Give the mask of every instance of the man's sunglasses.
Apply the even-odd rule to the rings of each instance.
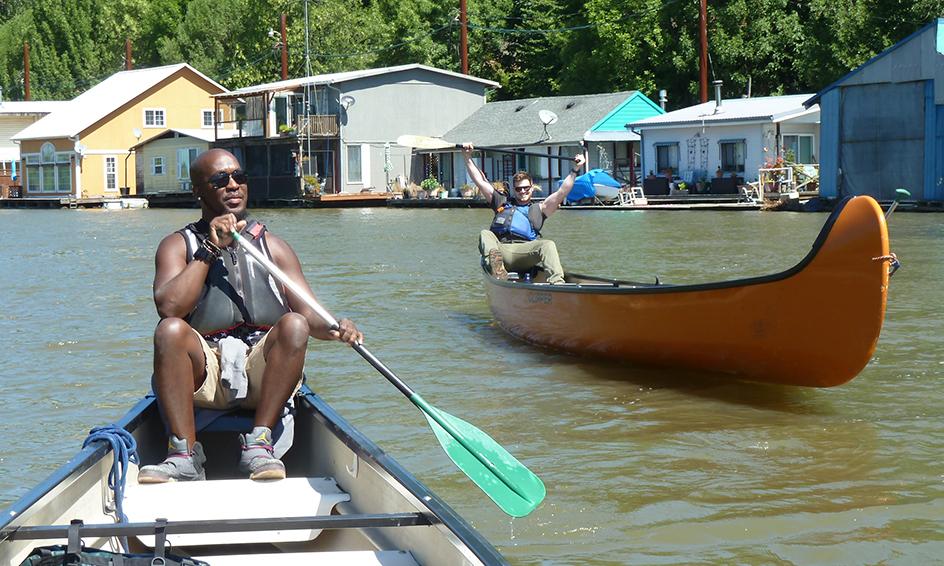
[[[521,191],[530,190],[532,189],[532,185],[526,185],[524,186],[518,186],[514,187],[514,190],[519,192]]]
[[[248,180],[248,175],[243,171],[238,169],[230,173],[223,171],[218,172],[209,177],[208,181],[213,188],[218,189],[225,187],[229,184],[230,176],[237,184],[241,185],[246,184]]]

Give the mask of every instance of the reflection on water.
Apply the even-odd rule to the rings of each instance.
[[[340,345],[312,341],[306,369],[315,390],[438,493],[517,564],[795,563],[799,564],[932,563],[944,554],[944,477],[939,463],[944,447],[940,349],[944,230],[938,216],[896,213],[891,222],[892,246],[905,265],[892,281],[887,319],[873,362],[851,383],[826,391],[734,382],[718,376],[597,362],[535,348],[508,337],[493,322],[484,299],[475,251],[477,232],[489,219],[485,210],[260,210],[256,215],[295,247],[318,297],[334,315],[352,317],[366,331],[368,347],[431,403],[480,427],[541,476],[548,488],[547,501],[529,517],[513,520],[505,516],[446,459],[421,413],[357,356]],[[115,420],[146,390],[151,364],[151,333],[157,320],[150,297],[154,247],[161,237],[193,219],[196,211],[0,211],[9,238],[0,252],[0,328],[6,347],[0,350],[1,415],[0,504],[14,500],[76,451],[90,427]],[[765,274],[789,268],[807,253],[826,215],[747,212],[634,212],[562,211],[548,223],[544,234],[557,240],[566,267],[574,271],[632,279],[701,282]]]

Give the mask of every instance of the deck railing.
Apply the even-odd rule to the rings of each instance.
[[[322,137],[337,136],[339,131],[338,115],[303,115],[297,117],[297,131],[299,136]]]

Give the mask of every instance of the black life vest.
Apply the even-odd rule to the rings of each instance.
[[[286,298],[281,287],[263,266],[259,264],[239,246],[224,249],[222,256],[210,266],[203,292],[193,310],[185,319],[193,328],[206,337],[226,331],[237,336],[249,330],[265,330],[274,325],[289,309]],[[177,231],[184,236],[187,247],[187,262],[193,261],[193,254],[207,236],[209,227],[207,221],[201,220]],[[266,230],[263,224],[250,219],[241,233],[247,242],[258,249],[271,260],[265,236]]]

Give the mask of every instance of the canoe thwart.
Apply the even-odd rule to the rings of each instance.
[[[374,514],[323,515],[286,518],[261,518],[185,521],[118,523],[84,524],[77,527],[81,538],[105,538],[123,536],[153,535],[156,528],[163,527],[167,534],[195,534],[229,532],[239,533],[276,530],[389,528],[393,527],[428,526],[432,524],[428,516],[419,512],[404,512],[400,513]],[[0,540],[6,541],[21,540],[42,540],[63,539],[67,537],[70,525],[39,525],[31,526],[13,527],[0,532]]]

